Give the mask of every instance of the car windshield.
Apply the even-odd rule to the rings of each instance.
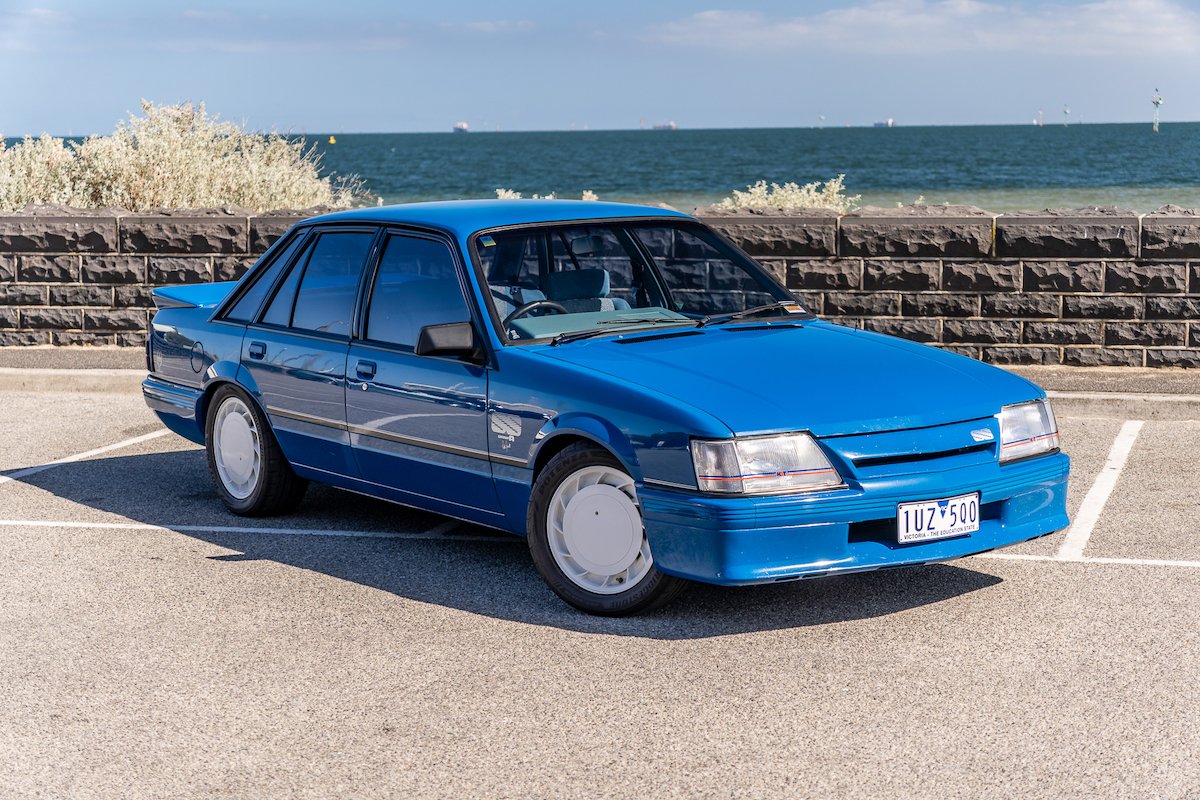
[[[494,314],[508,341],[525,341],[620,333],[638,327],[696,325],[698,320],[717,321],[752,316],[811,315],[758,264],[699,223],[682,220],[623,223],[578,223],[504,230],[477,235],[474,240],[475,255],[482,272]]]

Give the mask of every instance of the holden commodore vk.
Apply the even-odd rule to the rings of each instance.
[[[296,508],[311,480],[526,536],[535,566],[561,599],[588,612],[618,616],[665,604],[690,580],[729,585],[754,584],[956,559],[1064,529],[1068,465],[1046,393],[1020,377],[953,353],[834,324],[812,315],[762,266],[691,216],[662,209],[596,202],[517,200],[414,204],[335,213],[297,223],[239,282],[159,288],[147,352],[146,401],[170,429],[204,446],[216,490],[233,513],[276,515]]]

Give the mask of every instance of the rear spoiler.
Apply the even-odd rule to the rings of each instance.
[[[155,305],[158,309],[175,308],[213,308],[223,301],[236,284],[234,281],[212,283],[168,286],[154,289],[152,294]]]

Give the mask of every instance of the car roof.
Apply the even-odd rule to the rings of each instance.
[[[362,222],[403,224],[440,229],[464,238],[480,230],[506,226],[537,223],[649,217],[691,219],[687,214],[659,207],[598,201],[521,199],[517,200],[466,200],[412,203],[356,209],[317,216],[305,221],[305,225],[333,222]]]

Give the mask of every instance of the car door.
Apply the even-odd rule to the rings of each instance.
[[[471,321],[462,272],[449,241],[413,233],[386,234],[364,308],[360,337],[350,344],[346,409],[353,451],[364,479],[407,494],[416,504],[453,514],[471,510],[494,513],[500,511],[488,456],[486,407],[488,372],[485,366],[458,359],[416,355],[415,349],[421,329],[428,325]]]
[[[323,230],[312,236],[276,288],[258,321],[250,326],[243,341],[242,364],[256,384],[278,440],[288,460],[294,464],[340,475],[357,476],[357,465],[350,450],[345,411],[346,363],[352,321],[362,273],[378,232],[371,228]]]

